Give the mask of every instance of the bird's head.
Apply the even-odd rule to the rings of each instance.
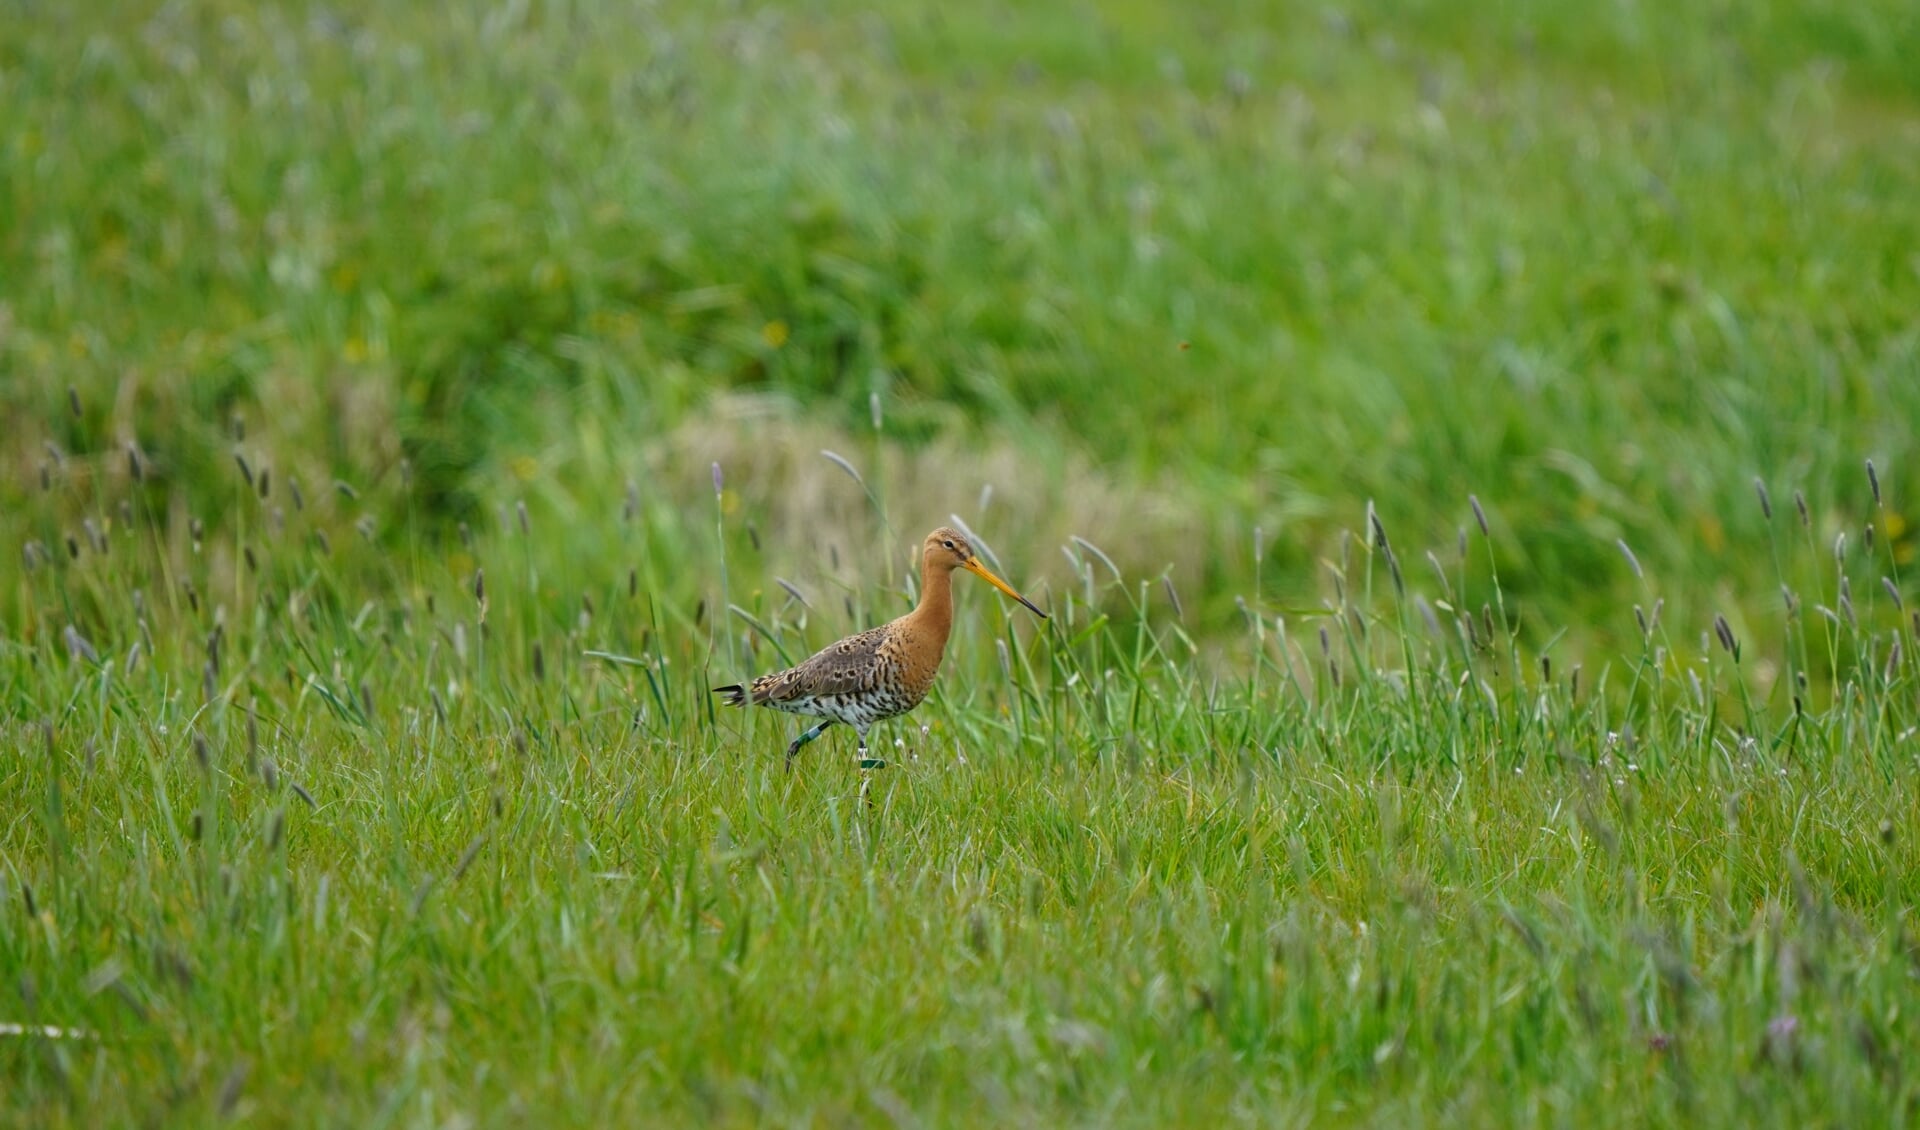
[[[979,562],[968,539],[960,532],[950,527],[943,526],[928,534],[923,546],[923,559],[927,566],[947,570],[964,569],[979,576],[1044,619],[1048,615]]]

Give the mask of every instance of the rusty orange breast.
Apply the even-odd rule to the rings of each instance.
[[[919,621],[911,614],[895,622],[883,649],[901,691],[910,696],[916,703],[924,698],[933,685],[942,661],[948,634],[944,624]]]

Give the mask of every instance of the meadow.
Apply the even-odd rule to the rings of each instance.
[[[1920,1118],[1919,594],[1913,582],[1920,357],[1920,9],[1890,0],[1635,5],[688,3],[0,5],[0,1083],[0,1120],[17,1125],[1902,1125]],[[995,568],[1054,614],[1045,624],[963,577],[959,621],[935,697],[877,732],[890,766],[862,773],[838,729],[780,769],[792,718],[722,710],[709,692],[908,608],[919,535],[954,515],[980,533]]]

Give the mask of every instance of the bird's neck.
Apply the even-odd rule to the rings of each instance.
[[[923,564],[921,592],[917,606],[909,615],[916,627],[944,641],[950,630],[953,618],[952,587],[952,570],[928,563]]]

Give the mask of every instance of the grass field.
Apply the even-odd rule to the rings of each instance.
[[[806,4],[0,4],[0,817],[0,1119],[10,1124],[461,1125],[1898,1125],[1920,1120],[1920,656],[1912,501],[1920,485],[1920,11],[1892,0],[1650,5]],[[906,608],[908,549],[953,514],[983,534],[1001,572],[1055,613],[1045,625],[963,579],[960,621],[935,698],[879,733],[892,765],[863,777],[838,731],[780,771],[791,718],[719,710],[708,692]]]

